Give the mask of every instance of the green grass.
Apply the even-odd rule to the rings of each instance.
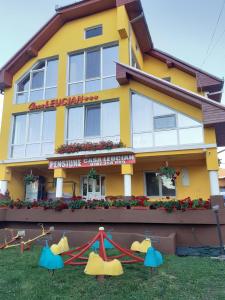
[[[54,276],[50,275],[47,270],[38,267],[38,261],[41,249],[40,247],[36,247],[28,251],[21,255],[18,248],[4,250],[0,250],[0,299],[9,300],[13,299],[20,300],[36,300],[61,299],[65,300],[70,299],[95,300],[124,300],[128,299],[135,300],[149,300],[153,299],[180,300],[202,299],[207,300],[225,299],[225,263],[207,258],[191,258],[193,257],[180,258],[173,256],[166,256],[164,265],[158,269],[157,273],[151,275],[150,271],[141,264],[136,264],[124,266],[124,275],[117,277],[111,277],[105,280],[104,284],[99,284],[94,277],[85,275],[83,271],[85,267],[70,267],[66,266],[63,270],[56,271]]]

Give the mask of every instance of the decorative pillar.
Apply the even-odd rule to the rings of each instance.
[[[8,187],[8,181],[6,180],[0,180],[0,194],[6,195],[5,194],[7,193]]]
[[[132,181],[133,169],[133,165],[122,165],[121,168],[121,172],[124,177],[124,197],[131,197],[132,195]]]
[[[63,196],[63,183],[64,179],[62,178],[57,178],[56,185],[56,198],[62,198]]]
[[[218,172],[219,168],[218,159],[217,149],[216,148],[214,149],[210,149],[206,151],[206,159],[207,169],[209,174],[210,188],[211,196],[221,195],[220,194],[219,183],[218,176]]]
[[[64,178],[66,178],[66,175],[65,170],[61,169],[55,169],[54,172],[54,178],[56,178],[56,198],[62,198],[63,196],[63,186]]]
[[[125,174],[124,177],[124,196],[127,197],[131,197],[132,195],[132,188],[131,179],[131,175],[129,174]]]
[[[211,196],[221,195],[220,194],[219,184],[218,175],[218,171],[209,171],[210,187],[211,192]]]

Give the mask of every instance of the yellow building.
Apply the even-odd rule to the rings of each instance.
[[[163,52],[155,49],[147,25],[140,0],[84,0],[77,3],[57,9],[54,17],[0,70],[0,90],[4,91],[4,104],[0,142],[0,190],[3,195],[8,189],[13,199],[19,198],[31,200],[44,197],[56,198],[80,195],[88,199],[122,195],[126,197],[133,195],[145,195],[153,199],[169,196],[179,199],[189,196],[193,198],[201,197],[206,199],[211,195],[219,195],[217,146],[225,146],[223,130],[225,121],[225,107],[220,104],[223,82],[222,80]],[[24,178],[28,181],[37,177],[40,180],[25,187]],[[171,180],[165,170],[172,172],[177,180]]]

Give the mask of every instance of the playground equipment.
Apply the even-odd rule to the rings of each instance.
[[[151,247],[151,242],[150,238],[146,238],[146,239],[141,242],[141,243],[137,241],[133,242],[131,246],[131,250],[137,252],[143,253],[147,253],[148,248]]]
[[[16,246],[20,246],[20,243],[17,242],[22,240],[21,239],[25,236],[25,231],[18,231],[16,235],[14,234],[14,230],[12,229],[5,228],[5,230],[7,230],[11,231],[11,239],[7,241],[7,240],[2,244],[0,244],[0,249],[4,249],[11,248]]]
[[[41,234],[37,236],[32,239],[30,239],[26,241],[21,241],[20,245],[21,253],[22,253],[26,250],[30,250],[31,245],[36,241],[41,239],[52,233],[54,231],[54,227],[50,227],[49,230],[45,230],[44,226],[45,225],[41,224],[41,228],[42,230]]]
[[[108,237],[104,230],[104,227],[99,227],[99,231],[95,237],[91,240],[85,244],[72,250],[71,250],[61,254],[64,256],[69,256],[69,258],[63,263],[66,265],[70,265],[74,266],[81,265],[86,265],[88,260],[88,258],[83,256],[92,246],[97,240],[99,243],[99,256],[106,262],[111,261],[115,259],[120,259],[121,264],[129,264],[141,262],[143,263],[144,259],[140,257],[137,256],[129,250],[122,247],[118,244]],[[107,255],[104,243],[104,240],[106,240],[117,249],[120,253],[121,254],[115,256],[111,256]],[[122,260],[126,257],[130,259]]]
[[[149,267],[150,267],[151,271],[152,273],[155,267],[156,268],[163,264],[163,258],[161,253],[153,248],[154,247],[149,247],[146,254],[144,262],[144,266]]]
[[[52,271],[53,273],[51,274],[54,274],[54,271],[58,269],[62,269],[64,266],[63,260],[62,259],[60,255],[54,255],[49,247],[48,242],[46,239],[46,243],[45,247],[43,247],[39,261],[39,266]]]
[[[53,254],[58,255],[63,253],[67,251],[69,251],[68,239],[67,238],[64,234],[63,236],[59,242],[58,244],[53,244],[50,248]]]

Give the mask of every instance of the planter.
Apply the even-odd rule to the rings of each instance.
[[[212,210],[194,210],[182,212],[183,211],[174,211],[170,213],[160,209],[155,210],[151,210],[144,208],[139,208],[137,207],[133,209],[122,208],[98,209],[76,209],[73,211],[67,209],[60,211],[56,211],[53,209],[48,209],[44,210],[43,208],[28,209],[24,208],[18,209],[0,209],[0,221],[17,222],[27,222],[60,223],[122,223],[145,224],[216,224],[215,217]],[[220,210],[219,215],[221,224],[225,224],[225,210]]]

